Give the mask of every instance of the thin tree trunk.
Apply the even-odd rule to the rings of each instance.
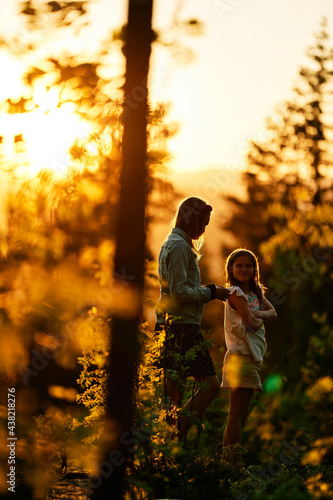
[[[106,429],[104,439],[104,451],[100,469],[102,484],[94,490],[93,499],[109,499],[123,499],[123,486],[127,460],[134,450],[133,443],[138,441],[134,436],[132,427],[133,413],[133,386],[139,351],[138,330],[142,309],[141,305],[144,280],[145,242],[146,167],[147,133],[147,80],[152,37],[151,23],[152,13],[152,0],[129,0],[129,7],[127,33],[127,41],[124,51],[127,58],[124,109],[123,162],[116,243],[116,249],[114,269],[115,277],[120,284],[119,289],[120,308],[113,313],[111,325],[111,343],[110,347]],[[121,303],[122,296],[125,303]]]

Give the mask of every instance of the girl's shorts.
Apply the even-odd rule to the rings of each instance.
[[[185,378],[191,376],[195,378],[216,375],[215,368],[209,352],[208,347],[200,330],[200,325],[192,324],[172,324],[166,326],[166,336],[164,345],[162,350],[161,363],[165,370],[166,376],[170,375],[171,371],[176,371],[181,378]],[[159,329],[159,325],[156,325],[155,332]]]
[[[221,387],[226,389],[249,388],[256,390],[263,390],[260,375],[262,368],[262,362],[254,362],[252,355],[231,354],[229,350],[226,351],[224,361]]]

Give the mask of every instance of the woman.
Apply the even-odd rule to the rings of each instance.
[[[197,382],[206,382],[204,390],[200,388],[192,398],[185,405],[185,409],[194,412],[199,417],[219,391],[219,382],[207,346],[203,345],[204,340],[200,328],[204,304],[215,299],[226,300],[229,296],[228,290],[223,287],[212,284],[205,286],[201,286],[198,258],[201,256],[199,252],[203,242],[202,236],[209,222],[212,207],[202,200],[195,197],[190,197],[182,202],[178,209],[175,221],[175,226],[163,244],[159,256],[159,277],[161,289],[160,296],[156,309],[157,322],[156,327],[157,332],[165,327],[166,337],[164,348],[164,363],[166,379],[166,393],[177,406],[181,404],[182,390],[186,377],[193,376]],[[184,412],[180,417],[178,423],[179,440],[183,439],[192,423]]]

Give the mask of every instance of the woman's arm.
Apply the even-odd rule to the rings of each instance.
[[[259,311],[254,311],[253,313],[257,318],[261,318],[266,322],[273,322],[277,320],[277,314],[275,309],[271,303],[270,303],[266,297],[263,297],[263,298],[260,303],[260,307]]]
[[[168,256],[167,263],[167,280],[171,297],[171,298],[177,302],[193,303],[202,302],[209,302],[211,298],[211,293],[210,289],[199,286],[192,287],[188,285],[188,269],[192,255],[191,256],[191,251],[185,243],[180,242],[180,243],[174,245]]]
[[[247,303],[245,297],[237,296],[236,291],[230,295],[229,299],[229,303],[233,308],[237,310],[238,313],[249,330],[253,331],[257,330],[263,323],[263,319],[255,316],[250,309]]]

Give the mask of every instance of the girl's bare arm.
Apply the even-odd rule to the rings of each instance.
[[[260,303],[260,310],[258,311],[254,311],[253,313],[257,318],[261,318],[262,319],[266,322],[273,322],[277,320],[277,314],[275,309],[271,303],[270,303],[266,297],[263,297],[262,301]]]
[[[228,299],[231,306],[232,307],[237,310],[238,313],[247,327],[252,331],[256,330],[261,326],[263,322],[263,318],[259,318],[254,315],[250,309],[245,299],[245,298],[236,295],[236,293],[232,293]]]

